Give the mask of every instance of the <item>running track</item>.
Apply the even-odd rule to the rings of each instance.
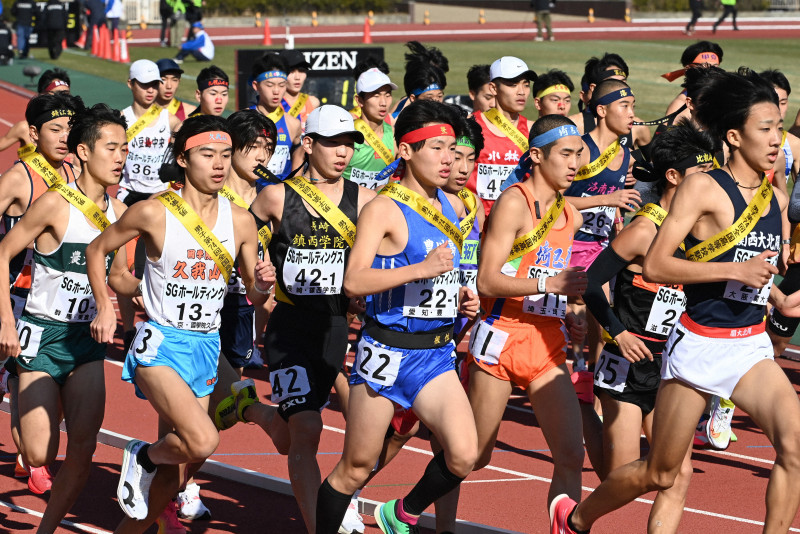
[[[204,498],[215,516],[211,522],[187,524],[189,531],[210,533],[243,532],[294,533],[304,529],[295,501],[279,492],[286,491],[287,464],[257,427],[240,425],[224,433],[210,470],[198,477]],[[509,403],[490,467],[470,476],[463,485],[459,519],[493,527],[489,529],[463,527],[470,532],[548,532],[545,499],[551,470],[549,451],[524,398],[515,395]],[[695,470],[680,531],[685,532],[725,532],[730,534],[759,532],[764,512],[763,497],[774,454],[767,441],[744,414],[737,412],[733,426],[740,440],[723,453],[696,451],[693,458]],[[156,419],[147,402],[136,399],[130,386],[121,382],[119,339],[106,364],[106,415],[89,483],[60,532],[110,532],[122,516],[114,497],[121,455],[119,448],[127,436],[154,440]],[[33,532],[46,505],[45,499],[31,494],[23,482],[12,478],[15,452],[9,429],[8,403],[0,404],[0,532]],[[361,495],[365,507],[403,495],[416,481],[430,457],[428,442],[414,438],[400,455]],[[599,533],[644,532],[651,496],[646,497],[599,521],[593,531]],[[332,408],[324,412],[325,429],[320,446],[319,460],[323,477],[330,471],[342,452],[344,422],[334,400]],[[4,129],[22,118],[26,99],[0,84],[5,105],[0,122]],[[793,384],[800,384],[800,362],[780,360]],[[265,369],[247,373],[256,379],[259,392],[265,397],[270,392]],[[599,483],[586,461],[583,480],[584,490],[589,491]],[[10,151],[0,154],[0,168],[7,168],[15,156]],[[378,532],[371,517],[365,516],[369,532]],[[791,532],[800,532],[800,518],[795,518]]]

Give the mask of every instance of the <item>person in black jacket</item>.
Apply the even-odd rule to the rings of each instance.
[[[694,34],[695,30],[695,26],[702,14],[703,0],[690,0],[689,4],[692,12],[692,17],[690,21],[687,25],[684,31],[685,34],[690,35]]]
[[[85,47],[86,50],[91,50],[95,29],[99,29],[100,26],[106,24],[105,9],[105,0],[86,0],[85,4],[87,12],[89,27]]]
[[[0,19],[0,65],[4,66],[13,64],[14,52],[12,42],[12,32],[4,19]]]
[[[554,38],[551,25],[550,11],[551,7],[554,3],[552,0],[531,0],[531,7],[534,9],[535,13],[537,28],[537,36],[535,37],[535,41],[544,41],[542,29],[543,25],[546,27],[548,37],[546,38],[550,41],[554,41]]]
[[[168,30],[174,26],[177,21],[175,16],[175,12],[171,3],[167,0],[160,0],[159,5],[159,10],[162,23],[160,35],[160,43],[161,47],[168,47],[170,43],[170,36]]]
[[[44,18],[42,26],[46,32],[48,49],[50,58],[55,60],[59,58],[63,50],[62,44],[66,36],[67,14],[67,5],[59,0],[49,0],[44,10]]]
[[[16,18],[17,44],[18,54],[21,60],[29,57],[29,41],[32,31],[35,3],[33,0],[16,0],[13,5],[11,11],[12,15]]]

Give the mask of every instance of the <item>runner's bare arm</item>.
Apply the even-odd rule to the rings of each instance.
[[[377,193],[373,190],[360,186],[359,185],[358,194],[357,211],[359,215],[366,204],[376,197]]]
[[[270,224],[273,235],[279,231],[283,210],[285,194],[285,186],[281,184],[266,186],[257,196],[251,205],[250,210],[253,214],[261,220]]]
[[[26,121],[20,121],[12,126],[6,134],[2,137],[0,137],[0,151],[3,151],[11,147],[16,143],[20,143],[24,144],[28,142],[28,125]]]
[[[637,209],[640,207],[641,197],[639,191],[632,189],[620,189],[610,194],[589,196],[585,197],[564,197],[580,210],[603,206],[615,207],[627,210]]]
[[[243,282],[247,290],[248,299],[256,306],[261,306],[267,299],[267,294],[275,281],[275,268],[267,256],[264,261],[258,258],[258,243],[256,223],[252,215],[242,208],[231,205],[234,227],[234,233],[237,237],[239,271]]]
[[[0,176],[0,214],[5,214],[11,206],[16,203],[20,203],[22,199],[21,197],[26,191],[29,198],[30,194],[30,185],[26,174],[22,168],[22,164],[16,164]],[[20,206],[21,211],[28,206]],[[27,196],[25,201],[27,204]]]
[[[61,228],[62,236],[66,226],[63,222],[68,215],[68,205],[63,201],[58,193],[48,192],[35,202],[23,217],[8,233],[0,243],[0,280],[9,280],[9,261],[24,250],[41,235],[47,231],[56,232],[56,226]],[[19,355],[20,350],[13,311],[11,305],[10,289],[8,283],[2,283],[0,287],[0,357],[15,357]],[[53,238],[54,245],[61,240]]]
[[[117,295],[132,297],[139,295],[138,286],[140,279],[136,278],[131,272],[128,259],[133,263],[133,255],[136,242],[132,241],[124,246],[120,247],[115,255],[109,270],[108,277],[108,284]],[[117,199],[112,197],[110,200],[118,221],[128,207]],[[130,243],[134,244],[129,247]]]

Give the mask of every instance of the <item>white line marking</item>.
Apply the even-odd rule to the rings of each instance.
[[[9,127],[13,127],[13,123],[10,122],[2,118],[0,118],[0,122],[1,122]]]
[[[38,512],[34,510],[3,501],[0,501],[0,506],[8,508],[16,512],[31,515],[41,519],[43,517],[43,513]],[[97,529],[63,519],[61,522],[64,526],[75,528],[82,531],[97,534],[110,534],[108,531]]]

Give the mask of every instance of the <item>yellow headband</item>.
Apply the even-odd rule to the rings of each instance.
[[[556,84],[545,89],[539,92],[536,96],[536,98],[541,98],[547,95],[557,92],[564,92],[568,94],[571,93],[569,89],[566,85],[560,84]]]

